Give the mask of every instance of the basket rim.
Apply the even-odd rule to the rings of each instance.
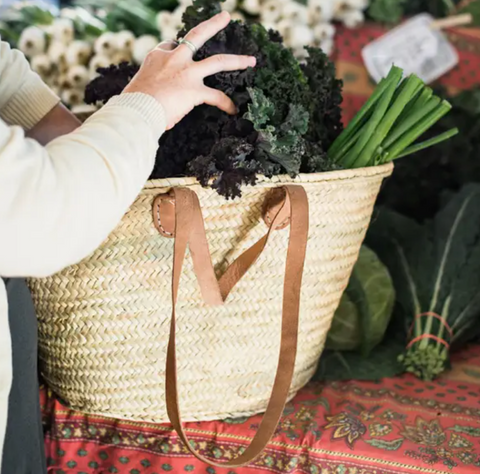
[[[392,174],[394,166],[392,162],[382,165],[369,167],[313,173],[305,174],[307,173],[299,174],[295,179],[287,175],[279,175],[268,178],[263,175],[258,175],[257,182],[254,186],[244,186],[241,188],[256,187],[267,187],[277,184],[295,183],[302,184],[338,181],[339,182],[355,179],[376,178],[386,178]],[[173,178],[153,179],[147,181],[144,187],[145,190],[160,188],[182,186],[201,186],[197,179],[193,177],[171,177]]]

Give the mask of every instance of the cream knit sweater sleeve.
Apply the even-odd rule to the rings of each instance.
[[[17,50],[12,50],[7,42],[0,42],[0,118],[10,125],[19,125],[27,131],[38,123],[60,100],[42,81],[40,77],[30,69],[29,63],[21,52]]]
[[[53,141],[44,148],[34,141],[25,138],[22,129],[0,122],[0,263],[0,276],[46,276],[80,260],[95,250],[114,228],[140,191],[152,170],[159,137],[165,128],[163,109],[153,97],[135,92],[115,97],[76,131]]]
[[[110,233],[139,193],[152,170],[159,137],[166,127],[162,108],[153,97],[136,93],[116,96],[76,131],[53,141],[44,148],[34,141],[25,138],[21,129],[0,123],[0,225],[1,229],[0,276],[46,276],[80,260],[93,251]]]
[[[45,148],[24,136],[24,131],[32,127],[58,103],[58,99],[29,68],[28,63],[21,53],[11,50],[3,41],[0,45],[0,277],[49,275],[88,256],[114,228],[142,188],[152,169],[160,135],[166,130],[163,108],[153,97],[138,93],[121,95],[114,98],[75,132],[53,141]],[[11,350],[5,290],[0,279],[0,454],[1,458],[6,422],[8,398],[11,381]]]

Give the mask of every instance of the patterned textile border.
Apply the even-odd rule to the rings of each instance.
[[[230,470],[210,468],[192,458],[169,426],[120,421],[71,411],[43,387],[40,394],[46,434],[46,449],[50,474],[154,474],[167,473],[246,474],[250,473],[329,474],[392,474],[415,473],[438,474],[480,474],[480,347],[471,347],[455,357],[452,371],[434,383],[424,384],[410,376],[385,380],[380,383],[363,383],[355,382],[309,385],[289,404],[275,437],[264,454],[250,467]],[[345,80],[344,109],[347,122],[359,108],[374,88],[362,64],[361,47],[385,32],[381,27],[372,25],[358,30],[340,30],[337,36],[336,60],[339,74]],[[199,451],[213,459],[226,460],[238,453],[253,437],[261,418],[257,416],[238,420],[189,424],[187,430]],[[441,83],[452,92],[468,88],[478,83],[480,72],[480,32],[473,30],[457,30],[447,33],[459,51],[461,65],[442,78]]]
[[[454,362],[454,369],[443,378],[431,384],[425,384],[408,375],[379,383],[333,383],[325,386],[313,383],[303,390],[287,408],[276,435],[266,451],[252,466],[233,470],[213,469],[198,462],[191,457],[169,426],[120,421],[78,413],[67,409],[45,389],[40,392],[46,430],[46,448],[50,473],[99,473],[158,474],[164,472],[184,472],[240,474],[252,473],[353,474],[446,473],[471,474],[480,470],[480,346],[473,346],[459,354]],[[196,446],[203,454],[217,460],[229,460],[249,442],[258,427],[261,416],[242,419],[188,424],[188,431]]]
[[[364,103],[374,89],[374,84],[364,67],[361,52],[364,46],[384,34],[386,29],[378,25],[369,25],[368,27],[355,30],[340,28],[337,33],[334,57],[337,67],[337,74],[344,79],[344,119],[346,124]],[[479,83],[480,67],[480,29],[454,29],[446,32],[449,39],[458,50],[460,63],[454,69],[442,77],[438,82],[452,94],[462,90],[471,88]]]

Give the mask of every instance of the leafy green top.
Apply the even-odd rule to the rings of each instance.
[[[422,225],[393,211],[382,209],[372,223],[368,232],[366,242],[377,254],[390,271],[397,295],[397,313],[407,331],[412,327],[411,338],[423,337],[412,347],[413,351],[434,348],[441,357],[446,347],[430,336],[445,340],[450,344],[459,345],[470,340],[480,333],[480,184],[468,184],[455,194],[451,195],[446,205],[433,219]],[[446,327],[433,313],[443,318],[454,333],[451,337]],[[421,367],[420,376],[431,379],[431,374]],[[446,359],[439,359],[441,371]]]

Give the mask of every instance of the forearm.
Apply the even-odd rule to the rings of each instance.
[[[42,145],[46,145],[56,138],[72,132],[82,124],[66,107],[61,104],[59,104],[53,109],[31,129],[27,131],[26,136],[35,140]]]
[[[43,276],[51,274],[82,259],[95,250],[114,228],[141,190],[153,167],[159,137],[166,127],[163,109],[153,98],[142,94],[129,94],[114,99],[75,131],[54,140],[45,147],[25,138],[18,127],[0,129],[0,227],[2,231],[2,244],[0,248],[0,276]]]

